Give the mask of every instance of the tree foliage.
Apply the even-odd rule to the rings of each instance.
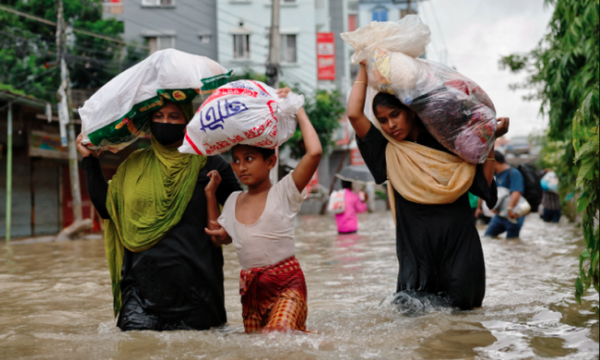
[[[340,126],[339,120],[346,111],[344,104],[340,101],[341,97],[340,93],[336,91],[317,90],[313,97],[305,96],[305,110],[319,137],[324,153],[327,154],[331,150],[333,143],[332,138],[335,130]],[[291,153],[294,158],[299,158],[304,154],[303,139],[298,125],[297,130],[290,140],[286,144],[290,146],[292,151]]]
[[[553,15],[548,27],[549,31],[536,48],[527,54],[515,54],[501,58],[500,64],[514,72],[528,72],[527,82],[512,87],[535,90],[525,98],[542,100],[541,112],[549,117],[548,140],[564,145],[564,152],[561,157],[561,166],[554,168],[560,179],[560,192],[563,198],[569,192],[578,193],[578,211],[583,212],[582,224],[587,247],[580,256],[580,274],[576,281],[576,295],[577,301],[591,285],[598,291],[598,235],[597,217],[599,205],[598,158],[598,102],[600,29],[599,22],[599,0],[546,0],[546,4],[555,6]]]
[[[55,101],[55,92],[59,85],[60,76],[56,62],[56,38],[54,26],[43,23],[0,10],[0,82],[24,90],[29,95],[50,101]],[[73,89],[93,89],[102,86],[118,73],[147,56],[147,51],[134,47],[123,48],[120,44],[89,36],[70,32],[67,28],[67,53],[66,58],[70,73]],[[123,31],[123,24],[115,19],[102,19],[102,0],[63,0],[66,26],[118,38]],[[1,4],[19,11],[56,22],[57,10],[56,0],[7,0]]]

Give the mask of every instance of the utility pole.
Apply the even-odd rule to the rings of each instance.
[[[6,219],[5,223],[6,233],[5,237],[7,245],[10,241],[11,236],[11,232],[12,190],[12,160],[13,156],[12,149],[12,104],[10,103],[8,104],[7,127],[7,165],[6,192]]]
[[[270,35],[269,57],[266,74],[267,78],[267,84],[272,87],[278,88],[279,84],[278,73],[279,69],[280,49],[280,0],[272,0],[272,13]]]
[[[62,127],[66,122],[69,160],[69,167],[72,198],[72,206],[74,218],[74,222],[78,222],[82,220],[81,196],[79,176],[77,151],[76,147],[75,126],[73,120],[71,102],[71,93],[69,73],[65,59],[66,49],[66,26],[64,17],[63,0],[57,0],[57,28],[56,32],[57,54],[57,63],[60,64],[61,72],[61,84],[57,92],[57,96],[59,99],[59,116]]]
[[[268,85],[276,89],[279,87],[279,80],[278,76],[280,53],[280,12],[281,0],[272,0],[272,12],[270,36],[269,57],[266,71],[267,81]],[[270,176],[272,184],[276,184],[278,180],[279,162],[279,157],[275,166],[271,171]],[[276,155],[279,155],[278,150]]]

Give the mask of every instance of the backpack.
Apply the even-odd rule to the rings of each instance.
[[[336,214],[340,214],[345,212],[345,189],[340,190],[332,192],[330,196],[328,205],[327,209],[329,213]]]
[[[537,212],[538,207],[541,203],[543,194],[543,191],[540,182],[541,178],[534,167],[530,165],[518,165],[516,168],[522,175],[524,179],[524,197],[530,205],[532,212]],[[507,178],[507,182],[510,187],[510,171]]]

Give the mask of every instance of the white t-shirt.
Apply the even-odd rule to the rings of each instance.
[[[258,220],[253,225],[246,225],[238,222],[235,215],[237,201],[240,191],[232,193],[226,201],[218,221],[231,237],[240,261],[241,266],[245,271],[252,268],[269,266],[295,255],[294,234],[294,225],[296,216],[299,211],[305,195],[306,190],[300,193],[290,173],[276,184],[272,186],[268,193],[264,211]]]

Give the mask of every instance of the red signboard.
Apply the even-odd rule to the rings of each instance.
[[[365,165],[364,159],[363,158],[358,148],[354,149],[351,149],[351,165]]]
[[[318,80],[335,80],[335,40],[333,31],[328,33],[317,33],[317,62]]]
[[[357,21],[357,15],[349,15],[348,18],[348,32],[353,31],[357,29],[357,25],[356,19]]]

